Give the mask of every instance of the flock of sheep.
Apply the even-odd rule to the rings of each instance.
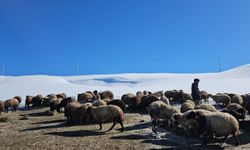
[[[223,144],[229,135],[233,135],[236,140],[236,145],[241,144],[238,138],[239,134],[239,122],[242,118],[243,122],[246,115],[246,111],[250,112],[250,94],[241,95],[230,93],[218,93],[215,95],[209,94],[205,91],[201,91],[202,102],[194,102],[192,99],[191,94],[185,92],[181,90],[170,90],[165,92],[161,91],[152,93],[147,91],[139,92],[135,94],[129,93],[122,95],[121,99],[114,99],[114,94],[110,91],[105,91],[101,92],[95,91],[89,91],[78,94],[77,99],[73,97],[67,97],[66,93],[56,94],[52,94],[45,96],[40,95],[34,96],[26,96],[25,103],[25,107],[30,108],[30,104],[33,107],[50,107],[51,112],[57,111],[58,113],[63,112],[67,120],[68,125],[94,122],[99,124],[101,131],[102,127],[102,123],[114,123],[106,132],[112,130],[117,123],[120,123],[122,133],[125,129],[123,124],[125,117],[124,113],[128,111],[137,112],[145,111],[148,112],[152,120],[152,130],[157,134],[156,127],[160,120],[164,121],[169,129],[177,132],[180,130],[184,131],[186,136],[204,136],[204,145],[208,137],[224,137],[222,142]],[[19,96],[15,96],[14,98],[4,101],[0,101],[0,113],[3,111],[7,113],[10,107],[13,111],[15,111],[23,99]],[[217,110],[213,105],[209,104],[209,98],[213,99],[215,103],[224,107],[222,110]],[[173,104],[181,104],[181,107],[173,106]]]

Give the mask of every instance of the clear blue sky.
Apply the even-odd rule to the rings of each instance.
[[[79,58],[80,74],[105,74],[109,73],[154,72],[190,73],[203,72],[215,72],[219,70],[219,57],[221,57],[221,69],[224,70],[241,65],[250,63],[250,0],[244,0],[239,1],[233,0],[122,0],[86,0],[73,1],[55,0],[0,0],[0,74],[2,71],[2,64],[5,64],[5,75],[12,75],[42,74],[57,75],[73,75],[77,74],[77,61]]]

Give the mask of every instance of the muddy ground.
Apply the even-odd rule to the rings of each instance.
[[[120,129],[120,124],[115,125],[115,129],[107,133],[103,133],[113,124],[105,124],[102,131],[98,131],[99,125],[88,124],[72,126],[66,126],[66,120],[63,114],[54,113],[54,116],[49,116],[46,112],[50,108],[39,108],[41,109],[23,110],[19,110],[15,113],[1,114],[0,119],[0,148],[1,150],[42,149],[65,149],[69,150],[88,149],[106,149],[110,150],[115,149],[161,149],[194,149],[198,150],[203,149],[250,149],[250,120],[241,123],[241,134],[240,136],[241,146],[234,146],[235,141],[233,137],[229,137],[225,144],[221,146],[219,142],[210,141],[210,143],[206,146],[202,146],[200,143],[200,138],[195,138],[187,137],[172,132],[165,128],[159,127],[156,129],[160,132],[157,134],[152,133],[150,119],[149,115],[136,113],[126,113],[125,126],[125,130],[122,134],[118,129]]]

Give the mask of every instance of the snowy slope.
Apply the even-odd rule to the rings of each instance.
[[[5,100],[14,96],[19,95],[24,99],[26,95],[34,95],[41,94],[46,95],[52,93],[59,93],[64,92],[70,96],[77,96],[77,94],[88,90],[99,90],[97,91],[109,90],[113,91],[115,95],[115,98],[120,98],[122,94],[129,92],[134,93],[138,91],[147,90],[154,92],[160,90],[170,90],[175,89],[179,90],[181,89],[187,92],[190,92],[190,87],[192,82],[194,78],[200,78],[200,90],[205,90],[210,93],[225,92],[232,92],[241,94],[250,93],[250,65],[245,65],[233,69],[218,73],[187,74],[170,74],[166,73],[148,74],[139,74],[135,73],[131,74],[121,74],[99,75],[92,75],[70,76],[66,77],[62,76],[50,76],[44,75],[22,76],[15,77],[7,76],[0,76],[0,100]]]

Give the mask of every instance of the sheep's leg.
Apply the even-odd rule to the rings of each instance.
[[[102,123],[100,121],[99,126],[100,126],[99,130],[102,130]]]
[[[124,130],[123,122],[120,122],[120,124],[122,128],[121,127],[121,132],[125,131]]]
[[[116,124],[116,122],[113,122],[113,124],[111,128],[106,131],[107,132],[112,130]]]
[[[157,134],[156,129],[156,121],[154,119],[152,122],[153,127],[152,125],[152,131],[156,133],[154,134]]]
[[[226,135],[223,140],[221,144],[222,145],[223,145],[228,137],[228,135]]]
[[[235,132],[234,137],[236,141],[236,144],[237,146],[240,145],[239,139],[237,135],[236,134]]]

